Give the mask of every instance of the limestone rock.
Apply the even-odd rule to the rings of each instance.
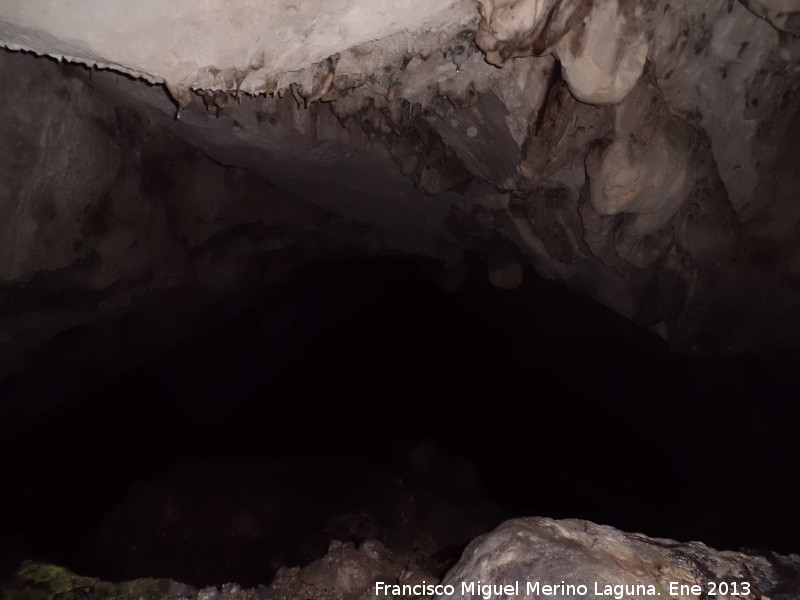
[[[554,47],[554,52],[561,61],[565,80],[578,100],[592,104],[614,104],[621,101],[636,84],[643,71],[648,52],[648,47],[641,18],[640,3],[635,0],[611,0],[604,2],[592,2],[586,16],[570,28]]]
[[[642,72],[649,51],[638,3],[630,0],[615,0],[607,2],[579,2],[571,0],[481,0],[481,22],[475,41],[485,53],[487,61],[500,67],[512,58],[553,52],[560,60],[566,80],[576,98],[583,102],[595,104],[612,104],[618,102],[632,89]]]
[[[710,589],[707,582],[749,584],[749,598],[769,598],[773,600],[795,600],[800,594],[800,555],[780,556],[767,551],[746,553],[716,551],[699,542],[683,543],[622,532],[610,527],[573,519],[559,521],[536,517],[507,521],[491,532],[474,540],[467,548],[458,564],[448,573],[443,582],[455,586],[454,600],[469,600],[473,595],[461,593],[461,582],[479,582],[493,584],[521,582],[519,600],[534,600],[544,595],[526,592],[526,583],[587,585],[589,598],[595,593],[595,584],[602,590],[607,586],[652,585],[656,594],[666,597],[686,599],[702,596]],[[701,594],[670,594],[669,582],[701,586]],[[622,587],[621,594],[631,600],[645,600],[651,596],[638,590],[629,591]],[[581,597],[571,593],[556,593],[555,598]]]
[[[198,288],[224,293],[281,263],[276,251],[330,256],[331,247],[367,254],[403,254],[447,261],[452,256],[484,255],[490,240],[510,240],[536,271],[648,325],[665,322],[676,349],[704,352],[783,349],[800,330],[796,317],[800,207],[796,201],[800,57],[797,6],[786,0],[492,0],[404,1],[381,5],[360,0],[278,0],[254,7],[246,3],[175,4],[86,0],[80,8],[36,0],[0,3],[0,45],[102,68],[91,71],[5,51],[0,58],[0,98],[7,109],[0,136],[9,141],[0,151],[0,279],[10,299],[68,288],[83,299],[81,306],[2,315],[0,343],[3,373],[12,373],[27,354],[64,329],[103,317],[100,306],[122,310],[132,300],[168,290]],[[522,217],[510,215],[509,200],[532,200]],[[536,201],[542,189],[560,191],[558,204]],[[113,71],[164,84],[150,87]],[[762,297],[767,286],[769,302],[736,299]]]
[[[656,11],[657,26],[653,33],[650,58],[655,70],[659,87],[673,112],[684,115],[699,114],[702,125],[712,144],[712,151],[732,204],[738,212],[751,200],[758,184],[757,149],[761,120],[755,117],[756,112],[763,115],[773,112],[775,104],[787,100],[778,89],[784,76],[790,79],[797,77],[797,65],[780,60],[780,35],[770,24],[747,10],[742,2],[714,2],[709,5],[689,0],[680,0]],[[754,102],[758,107],[756,111],[751,110]]]
[[[399,578],[401,571],[400,565],[379,541],[367,540],[357,549],[351,544],[332,543],[326,556],[301,569],[298,575],[300,581],[305,584],[328,589],[344,600],[352,600],[363,595],[375,581],[394,581]]]
[[[457,29],[473,18],[474,10],[469,2],[458,0],[432,3],[425,0],[401,0],[386,5],[346,0],[283,0],[255,4],[247,2],[232,4],[222,1],[201,5],[186,1],[170,7],[156,0],[144,0],[132,11],[124,4],[99,0],[87,0],[68,10],[47,2],[3,2],[0,23],[0,43],[14,49],[21,48],[66,58],[72,61],[112,68],[155,82],[169,82],[173,89],[214,88],[256,90],[285,73],[295,72],[324,61],[331,56],[371,41],[395,37],[422,24],[429,29]]]
[[[561,171],[585,153],[585,148],[589,147],[593,142],[606,136],[612,128],[612,119],[609,113],[612,109],[597,107],[578,102],[573,96],[565,82],[555,84],[550,90],[545,104],[538,119],[532,121],[523,157],[518,167],[520,174],[533,183],[549,178]]]
[[[592,205],[600,215],[614,215],[626,212],[630,217],[624,221],[623,245],[619,247],[620,255],[631,259],[639,240],[660,230],[678,211],[690,193],[695,181],[696,135],[692,127],[669,114],[656,87],[643,82],[616,108],[614,139],[610,144],[597,146],[587,157],[586,165]]]
[[[537,46],[537,40],[547,26],[548,18],[558,7],[559,0],[481,0],[480,4],[482,20],[476,38],[476,43],[486,54],[487,61],[497,66],[503,66],[510,58],[538,53],[545,49]]]
[[[749,10],[766,21],[781,33],[788,34],[788,36],[800,36],[800,6],[792,0],[742,0],[742,4]]]
[[[766,550],[718,551],[698,542],[683,543],[631,533],[577,519],[557,520],[533,517],[510,520],[470,542],[458,563],[447,573],[441,584],[454,586],[455,594],[436,600],[468,600],[479,594],[463,590],[462,583],[494,586],[519,582],[519,600],[534,600],[542,597],[571,598],[595,595],[645,600],[658,596],[690,600],[710,591],[709,583],[715,582],[722,598],[721,584],[740,590],[740,595],[731,597],[795,600],[800,593],[800,555],[783,556]],[[392,583],[436,583],[436,578],[415,568],[406,569],[376,542],[365,542],[359,550],[347,545],[334,544],[326,557],[303,568],[281,569],[270,586],[247,590],[234,583],[199,590],[171,580],[144,579],[116,584],[77,575],[57,566],[28,562],[22,565],[10,583],[0,590],[2,600],[42,599],[58,598],[64,600],[113,598],[136,600],[146,597],[155,600],[202,598],[209,600],[303,600],[310,597],[328,600],[377,596],[369,591],[374,580]],[[586,585],[587,593],[582,595],[556,588],[555,595],[526,589],[528,583],[541,585]],[[699,585],[700,592],[686,590]],[[510,597],[502,593],[495,597]]]

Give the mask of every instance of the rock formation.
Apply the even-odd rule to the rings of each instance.
[[[0,435],[17,433],[17,423],[61,408],[146,363],[218,321],[276,294],[294,271],[312,261],[359,257],[415,257],[441,290],[459,291],[475,263],[502,301],[522,299],[533,273],[603,305],[666,341],[676,351],[700,355],[751,353],[778,367],[794,369],[800,354],[800,6],[793,0],[206,0],[79,0],[0,0],[0,362]],[[713,580],[751,584],[752,599],[797,600],[800,558],[753,552],[734,553],[629,534],[583,521],[514,520],[472,543],[446,582],[514,578],[624,585],[639,577],[666,596],[671,581],[690,586]],[[326,558],[301,569],[285,570],[268,590],[199,590],[171,583],[113,585],[28,563],[4,597],[187,597],[357,600],[377,578],[408,579],[420,575],[376,542],[332,546]],[[222,393],[252,392],[247,380],[284,366],[270,347],[268,369],[254,359]],[[567,360],[555,377],[584,379],[577,388],[594,395],[591,370]],[[694,412],[683,406],[654,428],[665,435]],[[274,320],[277,341],[291,338],[291,325]],[[614,413],[643,414],[638,406],[608,403]],[[608,381],[626,378],[625,365],[610,365]],[[769,436],[757,420],[742,436]],[[689,462],[693,444],[681,443],[680,459]],[[502,306],[484,319],[500,323]],[[400,415],[405,424],[427,416]]]
[[[488,276],[499,288],[516,288],[520,273],[497,263],[493,248],[504,247],[538,272],[657,332],[677,350],[700,353],[749,351],[788,361],[800,338],[797,278],[800,271],[798,187],[800,48],[797,8],[777,0],[667,0],[587,2],[576,0],[407,0],[379,6],[362,0],[285,0],[263,3],[127,3],[91,0],[75,4],[0,1],[0,44],[13,51],[0,54],[0,96],[5,107],[0,154],[0,274],[4,308],[0,323],[1,376],[9,376],[48,340],[69,328],[119,317],[144,302],[197,289],[222,293],[259,278],[277,281],[308,258],[349,254],[426,256],[451,266],[469,255],[488,260]],[[45,294],[59,305],[29,301]]]
[[[719,597],[768,598],[772,600],[795,600],[800,592],[800,555],[783,556],[767,551],[719,552],[697,542],[686,544],[629,533],[585,521],[529,518],[508,521],[469,544],[461,559],[440,584],[452,587],[452,593],[436,596],[436,600],[483,598],[563,599],[602,597],[636,600],[658,597],[686,600],[702,597],[713,588]],[[234,583],[199,590],[170,580],[140,580],[116,584],[76,575],[57,567],[35,563],[23,564],[11,584],[0,590],[2,600],[19,600],[31,598],[70,600],[104,598],[164,600],[168,599],[229,600],[304,600],[308,598],[339,600],[386,598],[388,594],[375,594],[377,581],[390,586],[436,584],[440,581],[391,555],[378,542],[366,541],[359,549],[334,542],[326,556],[306,567],[280,570],[271,585],[245,590]]]
[[[658,596],[683,600],[709,595],[713,585],[716,591],[724,581],[726,591],[710,594],[726,597],[770,598],[774,600],[790,600],[800,594],[800,555],[780,556],[766,551],[738,552],[718,552],[698,542],[683,544],[674,541],[621,532],[612,528],[578,520],[557,521],[542,518],[508,520],[494,531],[476,539],[467,548],[459,562],[448,574],[442,583],[454,586],[456,593],[453,598],[465,600],[474,596],[463,593],[462,583],[521,584],[519,598],[532,599],[545,597],[564,598],[616,596],[632,600],[641,600]],[[588,591],[583,593],[561,588],[561,584],[586,587]],[[744,592],[730,593],[734,583]],[[543,585],[555,586],[550,593],[542,590]],[[540,584],[539,588],[528,589],[527,583]]]

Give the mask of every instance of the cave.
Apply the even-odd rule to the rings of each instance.
[[[272,0],[221,2],[0,0],[0,358],[0,599],[393,600],[691,599],[796,600],[800,597],[800,125],[800,7],[792,0]]]

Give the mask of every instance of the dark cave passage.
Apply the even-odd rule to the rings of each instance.
[[[198,585],[236,581],[248,586],[267,582],[277,567],[305,564],[324,554],[330,539],[378,539],[440,574],[454,563],[466,542],[511,516],[578,517],[654,536],[703,541],[717,549],[762,548],[796,553],[800,524],[791,490],[799,484],[796,389],[749,357],[691,358],[670,353],[663,341],[594,303],[526,272],[524,284],[512,293],[491,288],[479,266],[458,293],[445,292],[431,283],[419,261],[404,258],[318,263],[296,273],[278,293],[233,309],[223,303],[207,310],[206,323],[189,341],[98,388],[78,389],[60,410],[24,424],[0,441],[5,506],[0,531],[3,575],[13,572],[21,558],[43,558],[110,580],[159,575]],[[115,324],[115,344],[131,343],[136,316]],[[35,363],[17,383],[47,378],[46,367]],[[79,328],[71,337],[91,336],[91,331]]]

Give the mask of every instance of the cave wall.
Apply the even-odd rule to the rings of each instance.
[[[776,2],[741,0],[614,2],[486,0],[435,5],[409,1],[380,9],[354,0],[323,7],[312,2],[206,5],[125,4],[125,19],[116,3],[78,2],[67,4],[0,2],[0,43],[92,66],[92,70],[3,51],[0,94],[8,111],[3,127],[0,245],[6,309],[3,338],[11,358],[71,325],[160,289],[229,288],[260,277],[272,254],[294,248],[302,256],[330,256],[340,252],[431,256],[452,273],[469,254],[485,258],[490,280],[502,289],[518,286],[521,262],[650,329],[682,351],[732,353],[749,350],[789,362],[800,335],[797,317],[800,214],[796,200],[800,57],[796,14]],[[57,289],[85,299],[79,312],[67,301],[39,312],[21,308],[35,291]]]
[[[99,382],[163,350],[166,344],[190,334],[207,319],[204,310],[216,297],[242,287],[279,282],[304,259],[307,246],[328,244],[315,233],[334,218],[326,211],[285,194],[251,171],[217,164],[192,145],[168,135],[147,116],[115,102],[91,85],[92,74],[49,60],[37,60],[21,53],[0,54],[2,94],[10,109],[0,125],[0,170],[3,174],[0,208],[0,280],[0,377],[3,381],[4,415],[12,408],[15,384],[9,377],[33,360],[46,365],[48,393],[22,392],[34,413],[95,378]],[[128,323],[129,337],[121,336],[119,327]],[[192,289],[190,299],[181,293]]]

